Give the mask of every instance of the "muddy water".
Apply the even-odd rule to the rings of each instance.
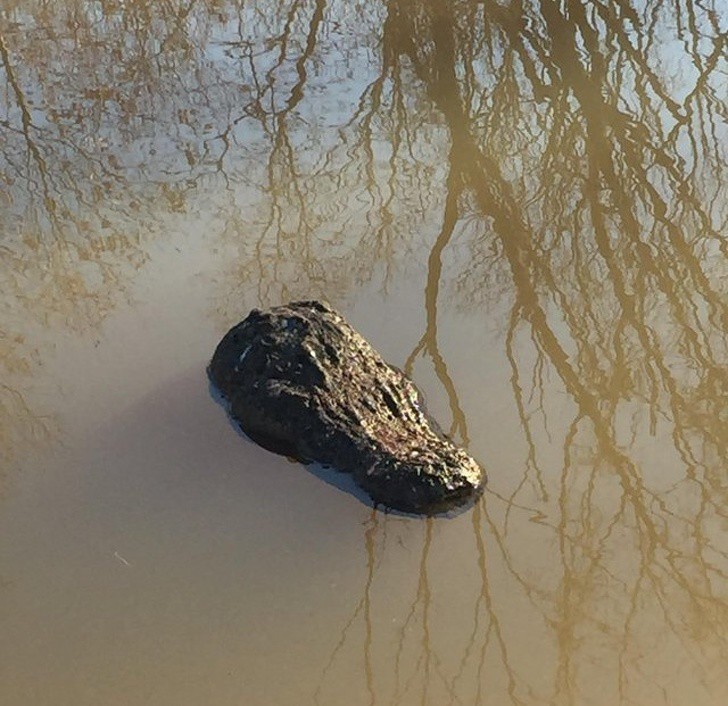
[[[728,14],[721,0],[586,2],[245,2],[15,2],[0,10],[0,702],[25,706],[311,704],[723,705],[728,701],[728,188]],[[409,370],[434,413],[489,471],[489,489],[477,507],[456,516],[425,519],[375,511],[344,478],[267,454],[236,432],[209,391],[203,369],[220,335],[253,307],[306,296],[328,298],[393,363]]]

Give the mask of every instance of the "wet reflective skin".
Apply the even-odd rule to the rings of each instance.
[[[0,10],[0,456],[0,701],[37,704],[340,704],[722,704],[728,699],[728,246],[727,11],[718,0],[587,2],[85,2],[55,3],[11,1]],[[417,383],[442,427],[488,468],[489,487],[472,511],[450,518],[417,519],[376,511],[334,476],[313,473],[247,446],[220,416],[203,377],[210,346],[249,310],[303,298],[327,298],[389,359]]]

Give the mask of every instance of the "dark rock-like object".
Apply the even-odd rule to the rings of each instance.
[[[305,461],[316,461],[351,474],[376,503],[407,512],[433,514],[461,505],[481,491],[486,474],[470,456],[447,439],[426,412],[416,387],[401,371],[389,365],[330,305],[316,301],[306,301],[275,307],[265,311],[253,310],[247,318],[228,332],[218,346],[208,369],[212,381],[229,402],[231,415],[251,439],[267,449]]]

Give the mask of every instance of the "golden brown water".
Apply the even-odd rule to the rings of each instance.
[[[0,702],[19,706],[394,704],[721,706],[728,702],[728,11],[723,0],[395,1],[38,2],[14,0],[0,9],[0,459]],[[429,520],[374,511],[342,480],[274,457],[238,435],[209,393],[204,367],[222,333],[254,307],[302,297],[327,297],[392,363],[405,367],[426,394],[431,411],[487,468],[491,483],[481,503],[466,514]]]

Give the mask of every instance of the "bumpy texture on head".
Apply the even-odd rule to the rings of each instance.
[[[246,319],[229,331],[218,345],[208,370],[212,381],[229,402],[231,415],[249,437],[267,449],[306,461],[316,461],[352,474],[356,482],[378,503],[407,512],[431,514],[448,510],[468,501],[482,490],[486,474],[466,452],[446,439],[435,422],[427,414],[415,385],[400,371],[388,365],[363,337],[328,305],[314,300],[279,306],[265,311],[253,310]]]

